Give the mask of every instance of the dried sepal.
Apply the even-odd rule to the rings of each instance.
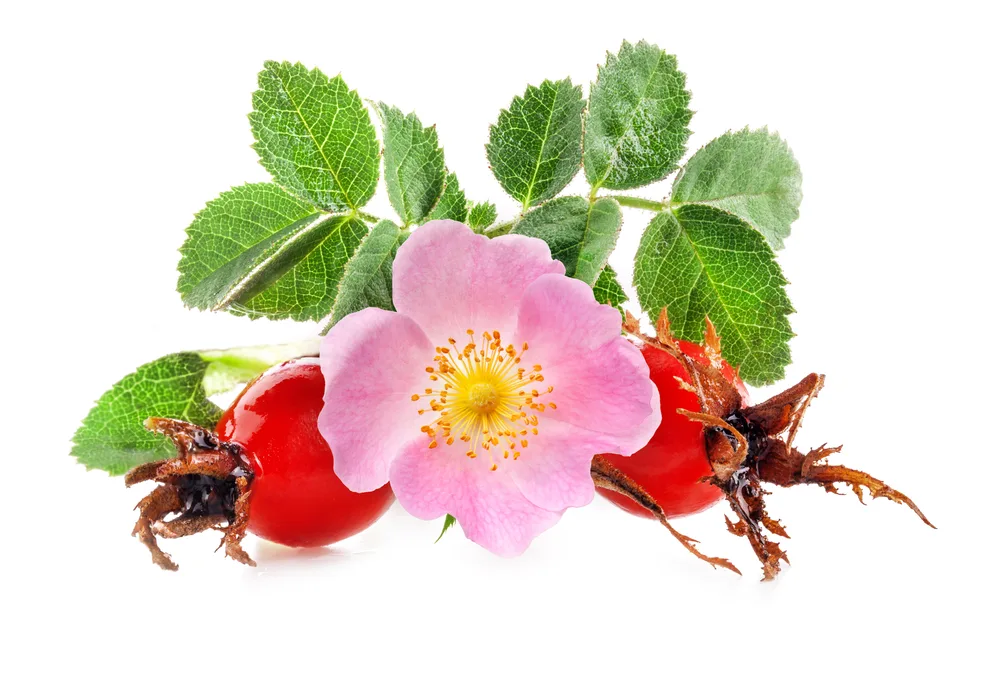
[[[705,427],[705,443],[708,460],[713,470],[715,479],[727,483],[736,472],[744,466],[749,450],[749,445],[744,435],[730,423],[713,415],[685,410],[678,410],[679,413],[685,415],[688,419],[702,423]]]
[[[932,528],[936,528],[914,502],[906,495],[894,489],[882,481],[864,472],[842,466],[832,465],[811,465],[804,466],[801,482],[816,484],[824,487],[828,491],[836,491],[834,484],[841,483],[849,485],[862,504],[864,504],[863,489],[867,489],[872,498],[885,498],[909,507],[925,524]],[[807,461],[812,453],[829,451],[831,452],[840,451],[839,446],[835,449],[821,449],[806,454]]]
[[[655,325],[657,339],[661,345],[672,348],[679,351],[671,330],[669,317],[667,308],[663,307]]]
[[[788,435],[785,440],[787,447],[791,446],[806,409],[825,384],[825,376],[814,373],[807,376],[794,386],[757,405],[744,408],[742,414],[750,421],[757,425],[769,436],[779,436],[787,431]]]
[[[159,484],[136,507],[140,513],[133,532],[149,550],[154,563],[166,570],[177,570],[178,566],[159,548],[156,537],[177,538],[212,529],[224,532],[220,548],[225,547],[226,555],[242,563],[255,566],[254,562],[242,548],[241,543],[246,534],[249,521],[249,505],[253,472],[242,453],[234,444],[221,443],[213,433],[199,426],[178,420],[162,418],[150,418],[144,423],[149,430],[169,437],[177,447],[177,458],[144,464],[133,469],[125,477],[126,487],[151,480]]]
[[[704,342],[705,352],[712,366],[717,370],[721,370],[723,365],[721,339],[710,319],[706,316],[705,320],[706,326],[704,337]]]

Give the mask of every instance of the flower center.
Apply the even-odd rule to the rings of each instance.
[[[540,401],[554,391],[551,385],[541,392],[538,385],[545,381],[540,363],[528,368],[520,365],[529,345],[525,342],[519,352],[510,344],[504,346],[499,331],[484,332],[478,346],[474,339],[474,330],[466,330],[468,341],[461,349],[454,338],[448,338],[448,346],[436,347],[435,365],[425,368],[432,386],[410,398],[415,402],[428,398],[430,406],[417,410],[420,415],[431,414],[436,420],[420,429],[430,437],[429,448],[437,448],[440,439],[452,446],[457,439],[469,446],[467,456],[474,459],[483,451],[493,460],[494,452],[502,451],[502,458],[518,460],[520,449],[529,447],[529,435],[538,436],[539,413],[556,408],[556,403]],[[496,470],[498,466],[494,461],[490,469]]]
[[[483,414],[488,414],[492,412],[496,409],[499,395],[496,389],[492,383],[484,382],[472,385],[468,393],[469,406]]]

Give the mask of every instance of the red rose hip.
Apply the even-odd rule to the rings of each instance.
[[[213,528],[223,530],[226,555],[253,566],[253,562],[239,544],[248,530],[261,538],[298,548],[327,545],[352,536],[370,526],[390,508],[395,499],[389,486],[361,494],[348,490],[334,473],[332,453],[315,425],[323,403],[324,382],[317,359],[301,359],[274,367],[250,383],[222,415],[214,433],[182,421],[155,418],[147,421],[148,428],[171,437],[179,449],[177,458],[136,467],[126,478],[126,485],[153,479],[161,484],[139,504],[140,516],[134,532],[150,550],[155,563],[166,569],[178,568],[157,546],[156,536],[174,538]]]
[[[865,472],[826,462],[840,448],[823,446],[802,453],[793,444],[806,408],[824,386],[824,376],[813,373],[783,392],[757,405],[748,405],[747,391],[735,371],[722,359],[721,342],[711,323],[707,322],[704,346],[673,338],[665,309],[656,324],[656,338],[643,335],[636,320],[629,315],[622,328],[640,342],[641,351],[660,396],[662,422],[647,445],[631,456],[599,455],[592,461],[592,475],[600,493],[628,512],[656,518],[692,553],[714,565],[738,571],[727,559],[702,555],[692,540],[674,529],[668,518],[696,512],[725,497],[736,520],[725,519],[728,530],[738,536],[747,538],[762,565],[765,579],[775,578],[787,557],[772,536],[788,537],[783,525],[766,511],[763,484],[784,487],[813,484],[833,493],[838,483],[847,485],[862,499],[862,490],[910,507],[928,526],[932,524],[908,497]]]
[[[722,499],[723,492],[708,481],[713,472],[707,458],[703,424],[682,414],[677,410],[698,411],[699,403],[696,393],[681,387],[678,378],[690,385],[691,379],[683,365],[671,353],[648,344],[639,347],[650,370],[650,377],[659,392],[662,421],[649,443],[630,457],[608,454],[601,456],[637,483],[657,500],[667,517],[675,517],[698,512]],[[598,492],[626,511],[644,517],[653,517],[650,512],[616,491],[598,488]],[[683,354],[708,365],[704,347],[685,341],[676,341]],[[739,390],[745,401],[746,389],[729,364],[724,364],[722,372]]]

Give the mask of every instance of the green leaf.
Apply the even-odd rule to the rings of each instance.
[[[254,148],[260,156],[262,165],[274,176],[275,181],[292,193],[321,209],[341,212],[362,207],[374,194],[378,179],[379,146],[369,115],[357,93],[350,90],[340,76],[330,79],[317,69],[307,70],[303,65],[268,61],[258,76],[259,89],[253,95],[253,111],[249,116],[255,140]]]
[[[550,247],[553,257],[563,262],[567,276],[583,280],[591,285],[595,283],[617,241],[622,222],[622,216],[618,204],[610,198],[600,198],[592,204],[583,198],[574,196],[554,199],[528,212],[513,228],[512,233],[543,239]]]
[[[457,177],[454,173],[449,173],[446,178],[444,190],[437,203],[428,215],[428,219],[434,220],[439,219],[449,219],[465,223],[467,218],[468,210],[466,197],[459,184]]]
[[[447,513],[444,521],[442,529],[439,535],[435,541],[435,544],[440,541],[446,532],[456,523],[456,518]]]
[[[468,219],[469,226],[477,232],[481,232],[495,222],[497,217],[497,210],[495,204],[488,202],[483,202],[475,205],[470,209]]]
[[[170,354],[141,366],[102,395],[74,436],[72,454],[89,469],[100,469],[119,476],[139,464],[175,457],[176,451],[170,440],[145,430],[143,422],[151,416],[181,419],[208,428],[214,428],[222,411],[207,399],[211,395],[227,391],[251,380],[274,365],[296,358],[319,354],[319,339],[311,339],[296,343]]]
[[[378,109],[383,125],[384,157],[385,178],[390,202],[405,225],[421,221],[431,212],[444,190],[446,173],[443,150],[439,148],[436,130],[433,126],[425,129],[415,114],[404,115],[398,108],[379,102]]]
[[[87,469],[101,469],[117,476],[140,464],[176,456],[175,448],[169,440],[146,430],[142,421],[151,416],[176,418],[209,428],[214,427],[222,411],[207,399],[203,382],[209,363],[195,353],[185,352],[166,356],[144,365],[117,383],[99,399],[74,436],[72,453]]]
[[[801,170],[786,142],[764,128],[752,131],[746,128],[737,132],[728,132],[712,141],[691,157],[674,183],[671,202],[706,204],[735,214],[759,230],[774,249],[783,248],[783,239],[789,235],[792,222],[798,218],[801,197]]]
[[[596,189],[601,187],[618,190],[634,188],[660,180],[674,170],[685,149],[685,144],[690,133],[687,127],[693,113],[688,108],[690,94],[685,88],[685,75],[677,69],[676,59],[656,46],[643,41],[633,46],[625,41],[616,56],[609,53],[606,64],[599,69],[597,80],[592,84],[585,127],[584,164],[587,179]]]
[[[368,230],[357,218],[325,213],[295,198],[275,184],[245,184],[226,192],[199,213],[187,231],[188,237],[181,249],[178,288],[187,306],[215,310],[227,309],[234,313],[258,317],[317,320],[328,314],[333,304],[343,268]]]
[[[545,81],[538,87],[528,86],[523,96],[514,97],[508,109],[501,111],[496,125],[491,126],[487,154],[493,173],[505,191],[522,203],[525,210],[558,194],[573,178],[580,167],[582,152],[582,117],[584,106],[581,89],[567,78],[557,82]]]
[[[383,220],[376,225],[362,243],[354,256],[347,264],[333,308],[331,322],[325,327],[324,332],[347,315],[368,307],[376,307],[391,311],[395,309],[392,300],[392,265],[397,249],[408,237],[410,233],[402,231],[389,220]]]
[[[628,298],[624,290],[621,286],[613,269],[609,266],[605,266],[598,278],[593,288],[595,300],[599,303],[605,305],[610,305],[617,308],[624,318],[624,311],[622,307],[624,303]]]
[[[723,353],[729,362],[739,366],[742,379],[753,385],[763,385],[780,379],[791,359],[787,341],[793,336],[787,317],[793,310],[784,288],[786,282],[770,248],[759,232],[738,217],[712,207],[701,205],[685,205],[675,210],[657,215],[645,230],[636,256],[634,282],[642,309],[654,320],[663,306],[667,306],[672,329],[678,338],[701,342],[706,315],[712,320],[723,340]]]

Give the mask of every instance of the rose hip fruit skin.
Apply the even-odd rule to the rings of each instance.
[[[387,511],[395,499],[389,485],[367,493],[355,493],[346,488],[334,472],[332,452],[318,430],[316,422],[323,403],[324,382],[318,360],[300,359],[273,368],[248,385],[219,421],[216,430],[221,440],[237,444],[252,465],[254,476],[251,495],[249,531],[262,538],[293,547],[324,546],[357,534],[371,525]]]
[[[647,446],[629,457],[607,454],[600,456],[636,482],[657,501],[669,518],[699,512],[723,498],[723,493],[718,487],[703,480],[713,474],[706,454],[703,424],[689,419],[676,410],[701,411],[696,394],[681,387],[677,379],[690,383],[690,377],[682,364],[667,351],[645,344],[640,349],[650,369],[650,376],[659,391],[662,421]],[[652,514],[621,494],[599,487],[598,492],[621,508],[637,516],[652,518]],[[704,347],[678,339],[677,345],[684,354],[699,362],[708,363]],[[721,370],[726,379],[734,384],[746,402],[748,396],[744,385],[732,367],[724,362]]]

